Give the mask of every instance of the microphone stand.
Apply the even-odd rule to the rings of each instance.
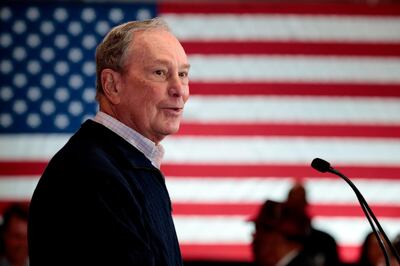
[[[350,179],[338,171],[331,167],[328,171],[339,176],[347,182],[355,193],[357,197],[363,211],[378,241],[378,243],[384,255],[386,265],[390,265],[388,253],[385,245],[383,239],[382,241],[382,236],[388,244],[391,249],[391,251],[395,256],[400,264],[400,259],[394,247],[392,246],[390,241],[380,224],[361,193]]]
[[[350,186],[356,195],[358,200],[365,215],[378,241],[378,243],[383,253],[385,258],[385,262],[387,266],[390,266],[389,256],[384,242],[382,238],[383,237],[389,247],[391,252],[396,259],[400,265],[400,257],[398,253],[387,236],[376,217],[369,206],[367,202],[361,193],[351,180],[343,174],[337,170],[331,167],[329,163],[321,159],[318,159],[323,162],[323,166],[327,168],[322,172],[326,171],[334,174],[340,177],[346,181]],[[313,166],[316,170],[321,171],[321,170]]]

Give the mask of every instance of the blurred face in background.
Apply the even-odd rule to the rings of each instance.
[[[28,254],[27,231],[27,221],[18,217],[15,216],[11,217],[8,225],[5,229],[3,236],[4,243],[5,253],[6,258],[14,265],[25,265],[28,258]]]
[[[266,230],[268,231],[261,230],[257,230],[253,237],[253,242],[252,244],[254,260],[258,266],[275,266],[278,261],[279,261],[281,257],[280,252],[280,248],[282,244],[283,238],[281,234],[275,230]]]
[[[377,266],[385,266],[386,264],[385,259],[383,253],[375,236],[374,234],[373,236],[368,239],[367,244],[367,255],[370,265]],[[390,265],[393,266],[398,266],[397,260],[396,260],[394,256],[391,257],[392,254],[389,251],[389,255]],[[389,250],[388,246],[386,244],[386,249]]]
[[[371,237],[370,237],[367,244],[368,246],[368,258],[372,265],[379,265],[380,260],[382,260],[383,259],[382,252],[380,249],[377,239],[376,239],[375,236]]]
[[[294,210],[298,210],[300,212],[306,212],[306,208],[308,204],[307,201],[306,195],[306,191],[303,185],[299,183],[295,184],[288,194],[287,200],[286,201],[286,205],[290,208]]]

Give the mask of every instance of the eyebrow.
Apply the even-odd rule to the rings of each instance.
[[[165,65],[170,65],[170,62],[167,60],[159,59],[157,59],[152,62]],[[190,69],[191,65],[188,63],[186,64],[181,65],[183,66],[179,66],[179,68]]]
[[[190,69],[191,65],[189,64],[184,64],[183,67],[184,68]]]

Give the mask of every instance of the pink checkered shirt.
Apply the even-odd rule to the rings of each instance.
[[[135,147],[140,151],[150,160],[153,165],[159,169],[161,164],[162,159],[164,155],[164,149],[161,144],[156,144],[150,140],[140,134],[114,118],[103,112],[99,111],[93,119],[94,121],[103,125],[111,130],[123,138],[128,142]]]

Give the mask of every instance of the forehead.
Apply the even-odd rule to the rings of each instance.
[[[21,227],[23,228],[29,222],[25,219],[20,217],[13,215],[15,216],[11,216],[8,224],[5,229],[7,231],[12,231],[17,229],[18,231]]]
[[[165,56],[174,57],[172,58],[187,61],[186,54],[182,46],[175,36],[171,33],[165,30],[161,29],[149,29],[151,30],[146,30],[135,32],[133,36],[131,45],[130,49],[132,54],[131,55],[137,58],[144,58],[149,59],[150,56],[156,58]]]

